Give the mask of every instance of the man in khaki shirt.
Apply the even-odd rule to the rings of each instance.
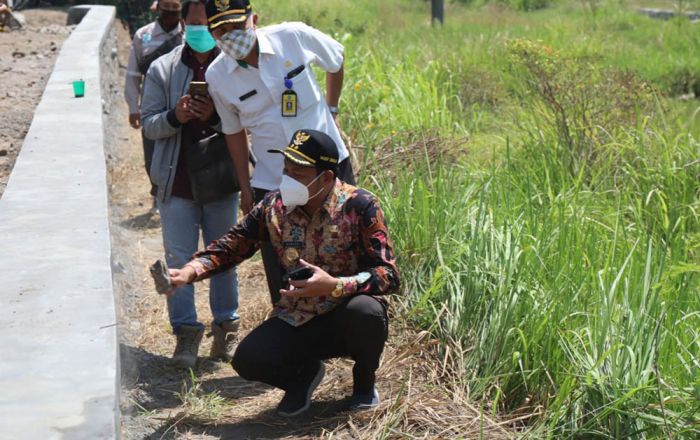
[[[157,8],[158,14],[158,19],[137,30],[134,36],[129,56],[125,84],[125,99],[129,108],[129,123],[135,129],[141,129],[141,104],[143,80],[150,64],[159,57],[168,53],[182,43],[182,29],[180,21],[181,0],[159,0]],[[154,146],[153,141],[145,137],[142,132],[144,156],[146,170],[150,177],[150,169]],[[155,195],[156,189],[151,186],[151,195]],[[152,212],[156,211],[152,207]]]

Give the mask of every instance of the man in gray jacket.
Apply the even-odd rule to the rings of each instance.
[[[157,188],[156,198],[161,216],[162,232],[167,264],[171,267],[182,267],[197,249],[201,229],[205,242],[210,242],[226,233],[236,222],[239,199],[239,193],[229,193],[212,202],[199,201],[194,197],[187,168],[187,150],[196,146],[199,141],[216,133],[220,128],[220,121],[210,96],[189,96],[188,91],[190,81],[203,81],[208,66],[219,53],[207,28],[204,0],[185,0],[181,11],[186,24],[185,43],[153,62],[146,75],[142,105],[142,123],[145,135],[156,142],[150,172],[152,181]],[[238,310],[238,282],[235,270],[229,270],[212,278],[210,286],[210,304],[213,320],[211,326],[214,339],[211,352],[212,357],[230,362],[235,346],[239,322]],[[170,322],[178,341],[173,358],[175,365],[190,368],[196,365],[198,348],[205,328],[197,319],[193,285],[186,285],[177,289],[175,294],[167,299]]]

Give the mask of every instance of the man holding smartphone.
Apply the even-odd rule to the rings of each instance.
[[[201,230],[205,241],[210,241],[224,234],[236,223],[239,195],[233,188],[206,188],[209,195],[216,194],[212,200],[198,200],[188,169],[188,154],[204,139],[210,138],[220,130],[220,121],[204,83],[206,70],[218,54],[215,43],[208,31],[204,2],[199,0],[185,0],[181,9],[185,23],[185,43],[152,63],[146,76],[142,107],[142,124],[146,136],[155,141],[151,178],[157,189],[156,196],[160,215],[167,266],[178,267],[187,262],[196,250]],[[230,362],[235,346],[239,324],[238,307],[238,282],[235,270],[229,269],[212,278],[209,295],[213,320],[211,327],[214,338],[210,356]],[[196,365],[198,349],[204,332],[204,325],[198,321],[195,306],[193,285],[181,286],[167,301],[170,322],[178,342],[172,359],[177,366],[191,368]]]
[[[298,130],[286,149],[270,151],[283,157],[284,174],[278,191],[269,192],[236,226],[179,269],[169,269],[172,287],[184,286],[230,269],[253,255],[262,243],[269,243],[280,259],[289,278],[270,317],[245,337],[236,350],[232,365],[242,378],[266,383],[284,390],[286,394],[277,407],[281,416],[296,416],[309,408],[312,394],[324,376],[323,359],[347,356],[354,360],[351,409],[369,409],[379,405],[379,396],[375,386],[375,375],[388,333],[387,295],[399,289],[399,276],[394,253],[382,212],[375,197],[371,193],[348,184],[337,178],[338,148],[329,136],[316,130]]]
[[[341,44],[329,36],[303,23],[285,23],[257,29],[258,16],[253,13],[249,0],[209,0],[207,4],[209,27],[223,53],[212,65],[207,73],[207,81],[218,112],[222,119],[222,127],[236,170],[241,190],[241,206],[244,213],[249,212],[255,202],[260,201],[267,192],[278,188],[282,178],[282,160],[280,156],[268,153],[268,149],[285,144],[295,130],[303,128],[316,129],[329,135],[337,146],[340,163],[338,169],[341,180],[351,184],[355,183],[348,151],[340,135],[338,124],[338,107],[343,81],[344,49]],[[280,264],[269,246],[264,244],[261,250],[272,301],[276,303],[281,285]],[[312,65],[317,65],[327,72],[325,99],[312,70]],[[252,136],[251,148],[257,162],[251,180],[248,168],[248,133]]]

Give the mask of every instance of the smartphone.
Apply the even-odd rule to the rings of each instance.
[[[307,267],[302,267],[297,268],[290,271],[288,276],[290,280],[304,280],[310,278],[313,274],[313,270]]]
[[[282,277],[283,285],[288,285],[290,280],[304,280],[310,278],[313,274],[312,269],[303,266],[294,269],[286,273],[284,273]]]
[[[150,268],[150,272],[153,279],[154,279],[156,290],[159,294],[164,294],[172,290],[168,268],[167,263],[163,260],[158,259]]]
[[[198,81],[191,81],[189,85],[189,96],[208,96],[208,86],[206,82]]]

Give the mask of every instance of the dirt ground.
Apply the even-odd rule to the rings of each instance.
[[[27,25],[23,29],[0,33],[0,109],[0,198],[4,192],[9,176],[21,147],[24,138],[30,126],[34,111],[38,104],[62,44],[74,26],[65,26],[67,14],[63,9],[32,9],[23,11]]]

